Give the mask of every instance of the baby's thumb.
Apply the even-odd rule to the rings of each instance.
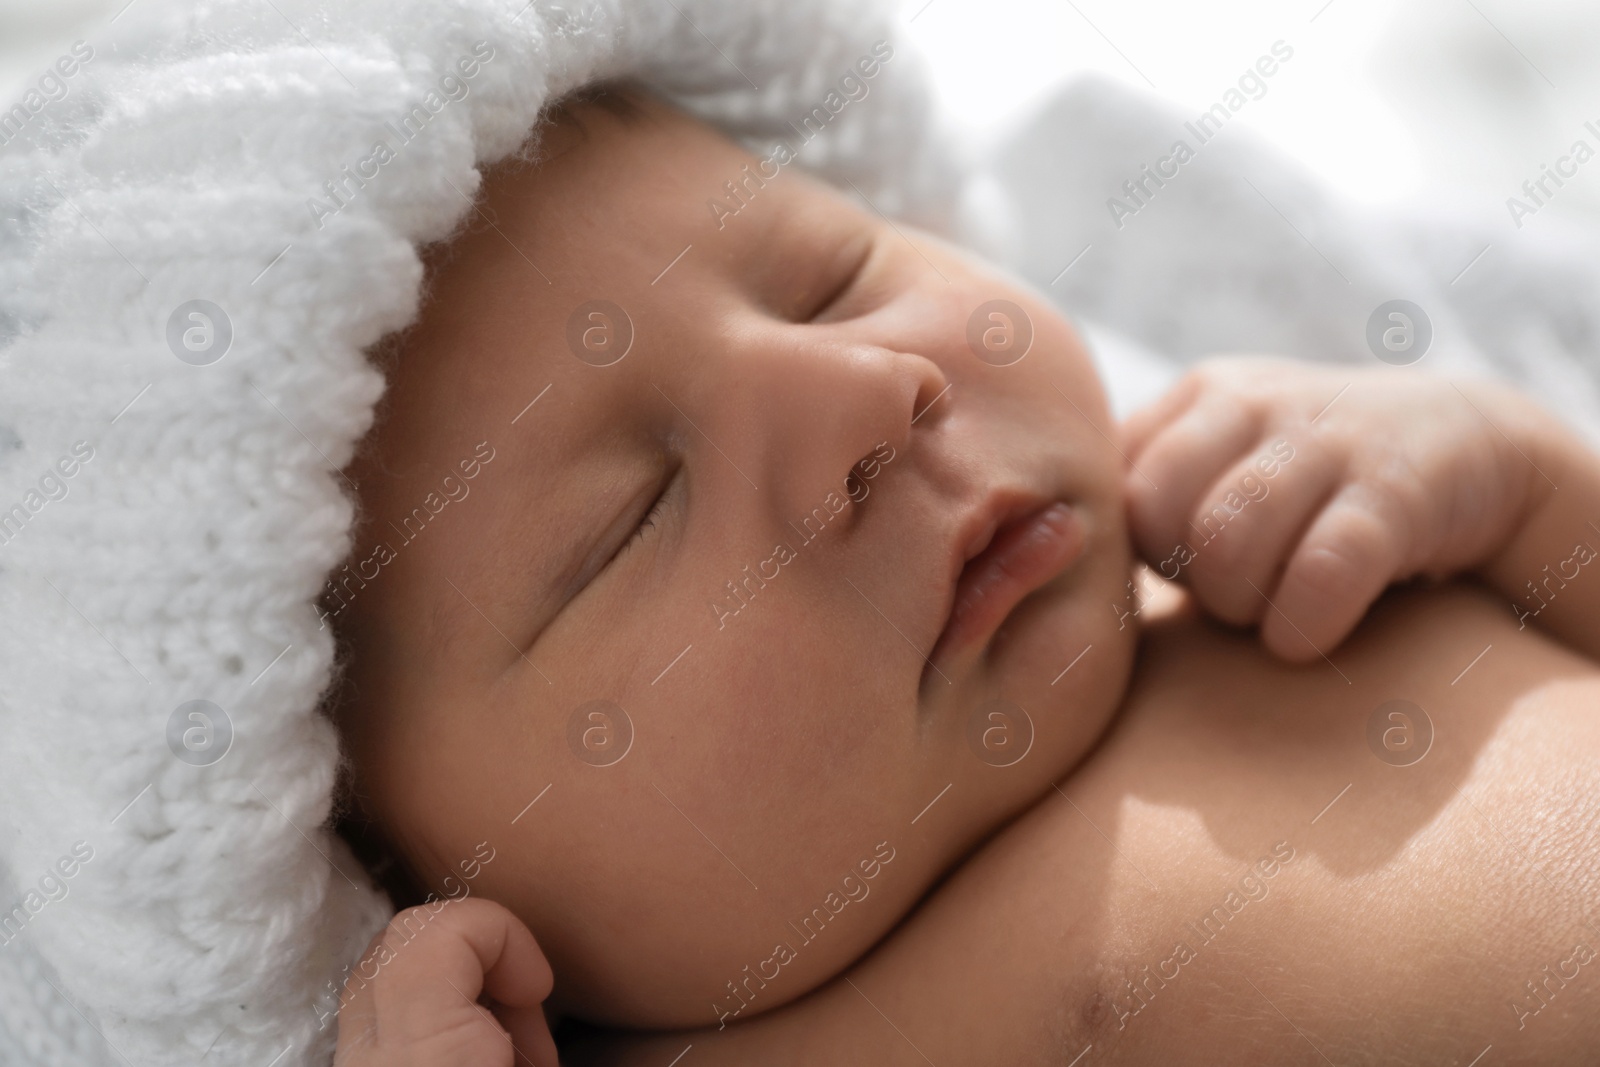
[[[528,1067],[529,1062],[535,1067],[559,1067],[557,1051],[547,1019],[540,1004],[513,1007],[496,1003],[494,1015],[510,1035],[519,1055],[516,1060],[517,1067]]]

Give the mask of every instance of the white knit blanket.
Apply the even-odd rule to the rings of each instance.
[[[138,0],[39,89],[10,127],[0,114],[0,727],[0,1064],[324,1064],[334,1027],[318,1025],[331,981],[385,918],[385,903],[326,830],[337,742],[313,709],[330,676],[331,643],[311,603],[346,543],[352,508],[335,473],[368,425],[382,382],[361,351],[415,314],[420,276],[416,244],[447,236],[462,219],[482,165],[514,151],[551,97],[596,78],[636,75],[757,146],[785,134],[784,123],[817,107],[867,44],[893,35],[882,13],[855,0],[594,0],[566,5],[518,0],[186,3]],[[853,182],[880,210],[955,233],[1002,259],[1086,321],[1120,411],[1155,392],[1185,363],[1213,349],[1270,351],[1348,363],[1370,362],[1365,323],[1378,304],[1400,297],[1426,308],[1437,336],[1423,366],[1506,375],[1600,438],[1600,275],[1594,239],[1478,231],[1439,220],[1374,218],[1339,205],[1292,165],[1229,130],[1119,228],[1105,202],[1168,148],[1186,117],[1106,83],[1082,82],[1052,100],[957,191],[954,158],[936,138],[917,62],[900,44],[893,64],[800,159],[826,177]],[[371,163],[373,140],[408,117],[419,132]]]
[[[416,245],[448,236],[479,187],[478,167],[518,149],[547,101],[597,78],[637,77],[757,145],[794,137],[786,123],[823,107],[828,129],[801,149],[802,164],[858,186],[883,210],[936,222],[950,171],[933,153],[924,86],[915,57],[895,59],[845,108],[837,84],[890,28],[879,6],[854,0],[534,0],[139,0],[36,79],[0,123],[0,798],[0,1063],[325,1064],[332,1046],[328,987],[386,918],[386,903],[326,829],[337,756],[335,734],[314,708],[330,677],[332,645],[312,602],[346,544],[353,509],[337,474],[367,427],[383,383],[362,350],[415,315],[421,272]]]

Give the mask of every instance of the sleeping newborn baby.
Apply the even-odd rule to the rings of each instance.
[[[326,607],[347,651],[336,715],[347,747],[353,834],[390,857],[399,915],[347,977],[337,1015],[342,1064],[539,1064],[585,1064],[1458,1063],[1574,1063],[1600,1046],[1600,576],[1600,461],[1532,404],[1494,385],[1441,382],[1400,368],[1324,369],[1242,358],[1203,365],[1152,408],[1117,426],[1080,338],[1047,301],[955,248],[879,216],[792,168],[775,175],[720,134],[646,95],[617,89],[568,103],[542,132],[537,161],[490,170],[468,230],[430,253],[421,320],[381,353],[391,383],[371,438],[348,472],[362,495],[353,555]]]

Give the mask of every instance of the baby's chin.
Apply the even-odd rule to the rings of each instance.
[[[966,794],[972,819],[944,843],[955,853],[997,832],[1083,762],[1114,723],[1129,682],[1138,636],[1137,617],[1127,613],[1131,551],[1118,499],[1108,497],[1080,500],[1089,528],[1085,551],[1071,566],[1017,604],[952,690],[935,682],[924,691],[924,716],[939,723],[944,743],[953,747],[951,774]]]
[[[1103,543],[1109,532],[1101,531],[1101,542],[1071,569],[1017,607],[994,637],[986,664],[994,679],[990,689],[1027,711],[1038,739],[1039,772],[1053,781],[1077,765],[1106,729],[1120,705],[1128,682],[1138,635],[1135,616],[1119,614],[1127,610],[1128,546],[1119,526],[1120,545]]]

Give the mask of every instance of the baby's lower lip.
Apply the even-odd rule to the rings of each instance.
[[[935,664],[988,638],[1023,599],[1077,560],[1086,545],[1082,519],[1070,506],[1057,501],[998,531],[989,546],[966,564],[959,578],[950,615],[929,659]]]

